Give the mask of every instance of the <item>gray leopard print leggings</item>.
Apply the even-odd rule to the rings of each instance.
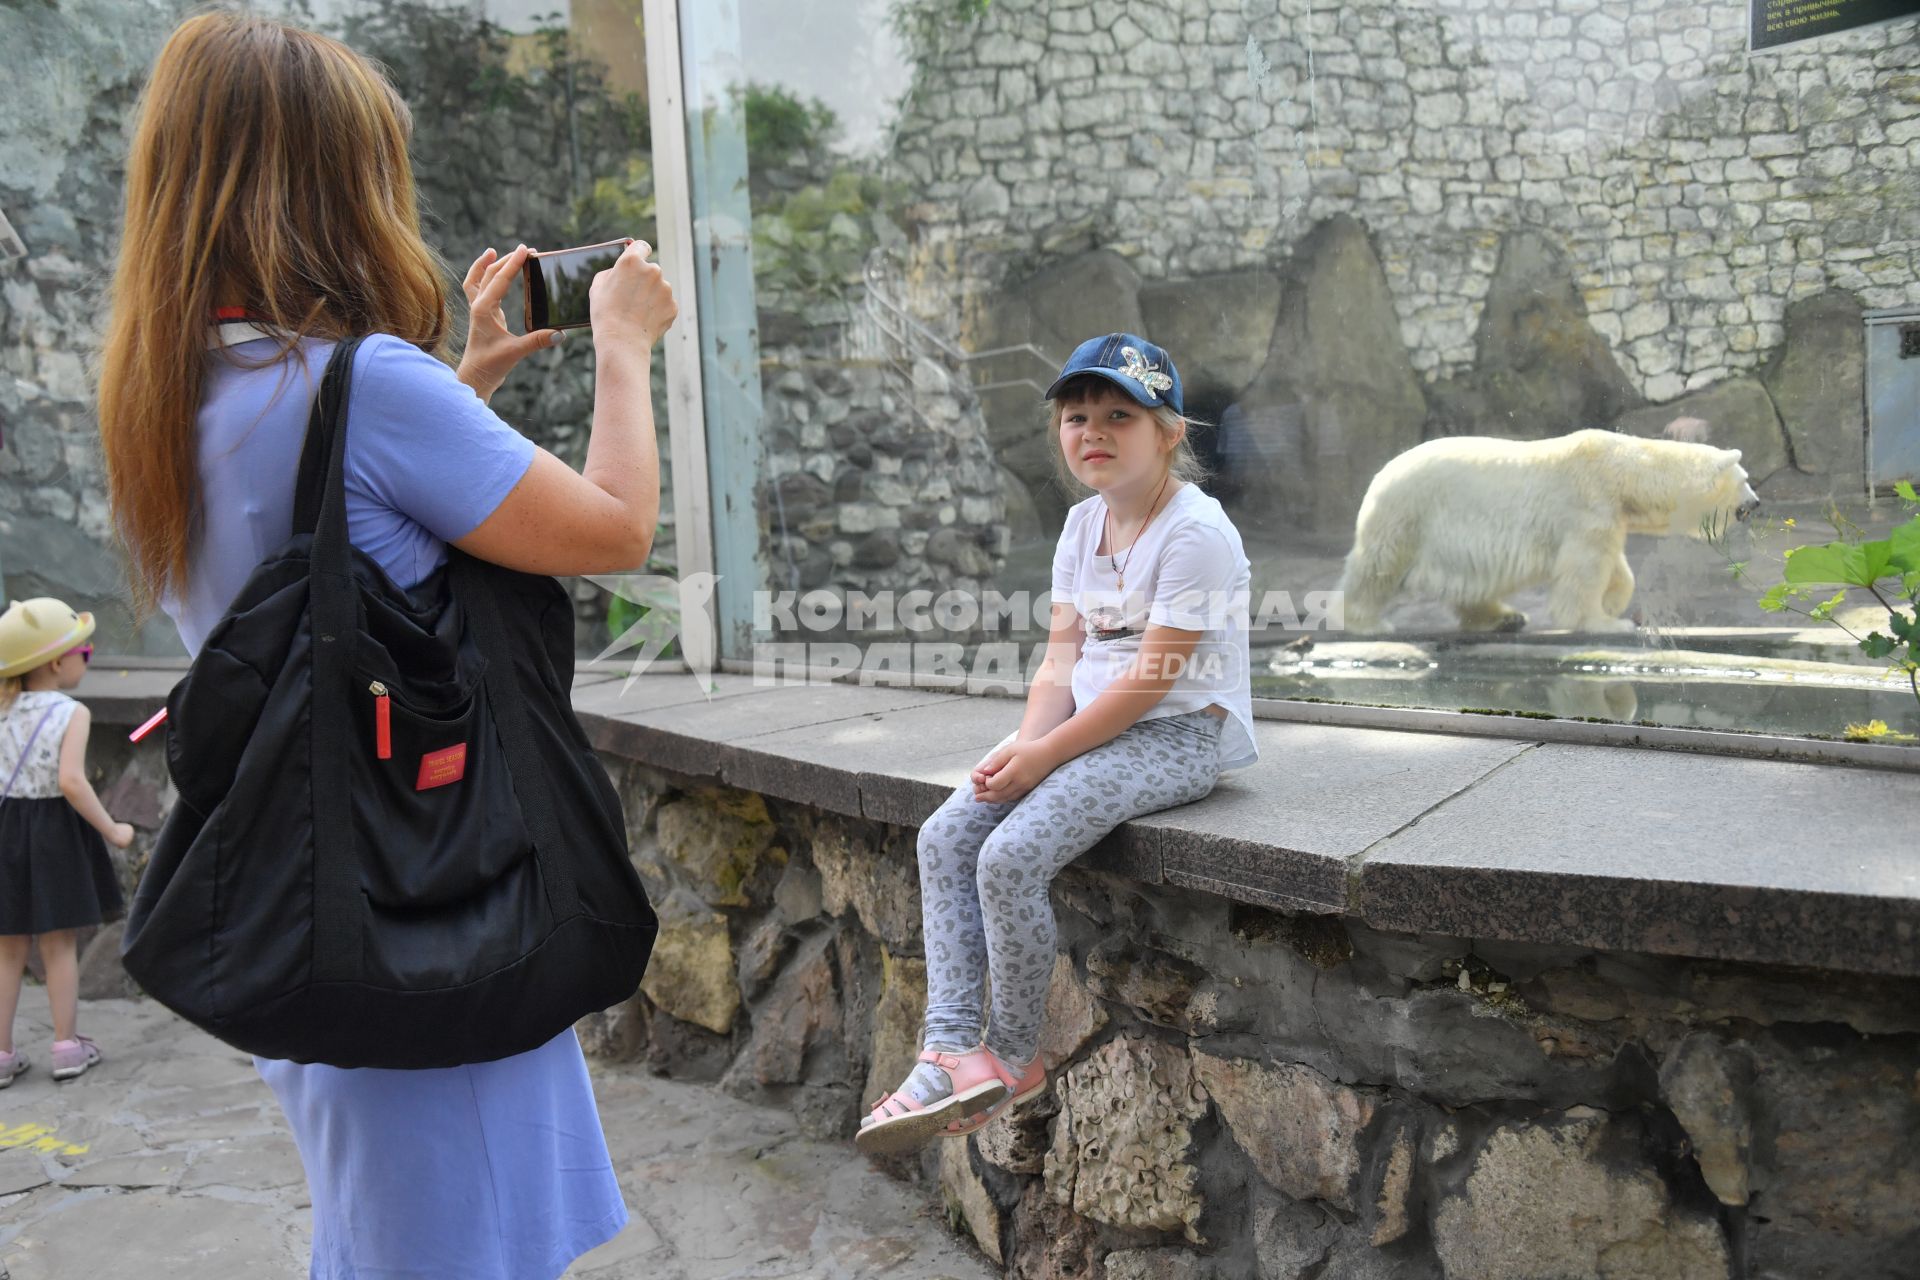
[[[976,802],[971,782],[965,783],[923,824],[917,841],[929,986],[923,1045],[962,1051],[981,1043],[983,978],[992,974],[992,1012],[988,1048],[1008,1062],[1027,1063],[1037,1051],[1045,1000],[1055,959],[1056,927],[1049,896],[1050,883],[1062,869],[1126,819],[1201,799],[1215,786],[1221,721],[1203,710],[1137,722],[1110,741],[1058,767],[1027,795],[1009,805]]]

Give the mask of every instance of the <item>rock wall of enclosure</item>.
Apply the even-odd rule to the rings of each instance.
[[[892,158],[924,205],[920,261],[928,295],[959,311],[973,349],[1031,342],[1056,359],[1086,334],[1140,323],[1179,357],[1201,415],[1221,424],[1212,446],[1228,487],[1274,483],[1282,520],[1332,534],[1349,521],[1366,479],[1386,458],[1429,435],[1472,432],[1534,439],[1589,425],[1649,431],[1682,414],[1704,418],[1777,493],[1855,493],[1860,469],[1860,309],[1920,304],[1920,39],[1911,20],[1748,56],[1742,7],[1607,0],[1429,5],[998,0],[969,19],[926,24],[917,83]],[[1022,388],[987,396],[988,421],[1017,455],[1033,420],[1031,392]],[[986,378],[1045,378],[1043,362],[1025,356],[988,361]],[[1048,502],[1029,440],[1015,470]]]

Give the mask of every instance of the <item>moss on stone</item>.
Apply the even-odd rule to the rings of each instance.
[[[778,832],[760,795],[720,788],[702,788],[660,806],[655,828],[661,854],[684,872],[704,899],[715,906],[752,906],[752,887],[763,867],[783,867],[788,859],[785,849],[772,844]]]

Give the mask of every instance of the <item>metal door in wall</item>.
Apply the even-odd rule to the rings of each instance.
[[[1920,484],[1920,308],[1906,307],[1866,312],[1866,385],[1870,484],[1878,490],[1903,479]]]

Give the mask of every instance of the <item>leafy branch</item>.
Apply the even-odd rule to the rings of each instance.
[[[1771,613],[1788,612],[1841,627],[1867,657],[1888,661],[1890,669],[1905,674],[1916,701],[1920,705],[1920,514],[1916,514],[1881,540],[1866,540],[1857,526],[1848,524],[1839,540],[1787,550],[1782,579],[1758,600],[1760,608]],[[1887,614],[1886,630],[1875,628],[1863,636],[1840,620],[1837,613],[1855,590],[1867,592]],[[1894,487],[1903,504],[1920,512],[1920,497],[1909,482],[1902,481]],[[1836,585],[1839,591],[1806,607],[1801,605]],[[1894,736],[1881,725],[1877,735],[1866,725],[1862,736]],[[1745,566],[1734,566],[1737,576]]]

